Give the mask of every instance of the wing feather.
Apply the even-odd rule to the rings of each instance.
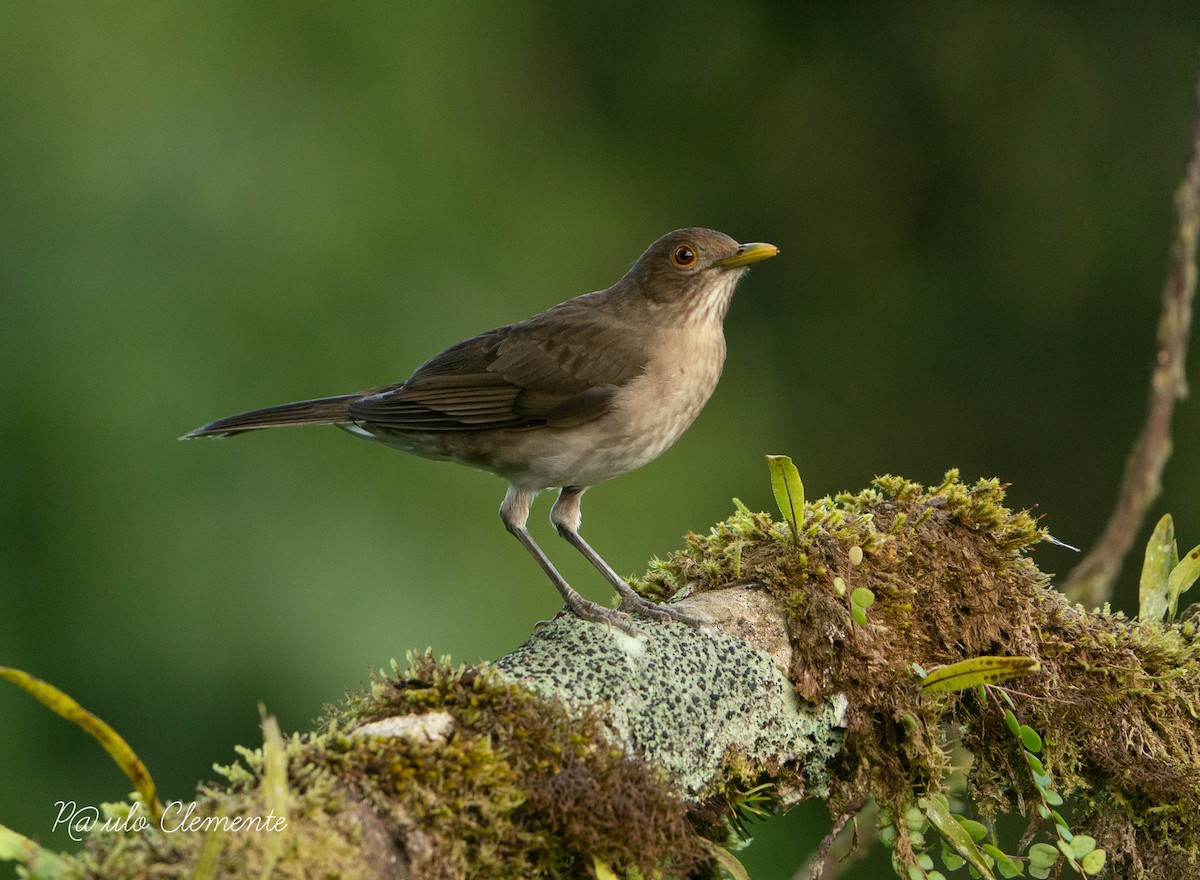
[[[649,356],[642,346],[630,340],[644,334],[632,333],[603,308],[605,292],[578,297],[523,322],[493,330],[453,346],[421,366],[408,381],[399,386],[355,400],[349,407],[351,419],[393,431],[452,431],[575,425],[598,417],[611,409],[617,389],[642,373]]]

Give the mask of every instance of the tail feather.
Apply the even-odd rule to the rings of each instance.
[[[244,432],[268,428],[314,424],[335,424],[350,422],[349,404],[363,395],[360,393],[283,404],[233,415],[211,422],[184,435],[179,439],[190,439],[207,436],[224,437]]]

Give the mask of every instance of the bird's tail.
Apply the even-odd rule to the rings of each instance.
[[[259,429],[312,424],[334,424],[350,422],[349,407],[351,402],[363,395],[359,393],[284,404],[233,415],[211,422],[184,435],[179,439],[190,439],[207,436],[222,437]]]

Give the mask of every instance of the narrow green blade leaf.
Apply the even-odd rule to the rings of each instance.
[[[288,765],[286,746],[277,719],[267,714],[264,705],[260,703],[259,708],[264,738],[263,753],[263,773],[261,789],[265,804],[272,814],[286,819],[289,815],[291,797],[288,787],[287,769]],[[284,853],[284,835],[274,834],[266,838],[264,863],[261,876],[262,880],[269,880],[276,865]]]
[[[1040,664],[1035,658],[1023,656],[1004,657],[996,656],[980,656],[931,670],[922,684],[922,689],[928,691],[948,691],[963,690],[983,684],[989,684],[1033,673],[1040,669]]]
[[[89,733],[109,754],[133,784],[156,821],[161,817],[163,808],[157,797],[155,786],[148,769],[124,739],[104,721],[85,709],[67,694],[50,684],[18,669],[0,666],[0,677],[9,681],[28,693],[52,711]]]
[[[1146,546],[1139,588],[1139,619],[1146,621],[1161,621],[1169,606],[1168,582],[1172,570],[1175,566],[1176,548],[1173,520],[1170,514],[1165,514],[1158,522]]]
[[[728,850],[716,843],[702,838],[700,842],[714,858],[730,875],[735,880],[751,880],[750,876],[740,861]]]
[[[790,458],[785,455],[767,455],[766,458],[771,477],[772,489],[781,514],[791,530],[794,542],[799,542],[799,527],[803,520],[804,490],[798,471]]]
[[[0,862],[13,861],[21,863],[28,869],[30,876],[50,880],[55,878],[76,876],[78,867],[70,860],[42,847],[34,841],[0,824]]]
[[[1200,545],[1188,552],[1171,571],[1168,580],[1168,612],[1172,618],[1176,613],[1179,596],[1190,588],[1200,577]]]
[[[920,797],[918,804],[943,840],[978,872],[980,876],[989,880],[996,880],[985,861],[983,855],[967,831],[951,813],[945,804],[933,797]]]
[[[606,864],[593,855],[593,864],[596,880],[619,880],[618,875]]]

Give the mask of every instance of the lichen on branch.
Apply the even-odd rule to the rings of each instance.
[[[196,815],[256,815],[281,804],[289,825],[285,834],[99,830],[58,876],[123,877],[259,876],[271,864],[271,877],[576,877],[600,864],[623,876],[701,877],[712,869],[714,847],[735,841],[747,816],[824,798],[841,824],[870,797],[896,815],[914,803],[946,792],[968,801],[983,822],[1023,811],[1036,832],[1036,787],[998,701],[978,692],[923,692],[920,671],[978,656],[1022,656],[1037,661],[1040,671],[1005,685],[1020,722],[1041,734],[1040,758],[1058,790],[1073,799],[1074,825],[1098,839],[1118,875],[1174,878],[1196,861],[1200,836],[1200,647],[1194,623],[1144,623],[1071,605],[1028,555],[1046,534],[1030,514],[1004,507],[1004,486],[994,479],[964,485],[953,471],[935,488],[884,476],[865,491],[807,502],[796,530],[745,507],[649,569],[638,588],[679,601],[711,623],[699,631],[675,622],[646,622],[644,640],[563,615],[497,663],[457,669],[426,654],[332,709],[317,730],[252,752],[196,797]],[[286,793],[271,795],[265,783],[273,747],[276,766],[286,766]],[[915,859],[915,843],[902,836],[896,855]],[[974,755],[968,767],[954,758],[962,745]],[[115,816],[135,807],[110,805]]]

